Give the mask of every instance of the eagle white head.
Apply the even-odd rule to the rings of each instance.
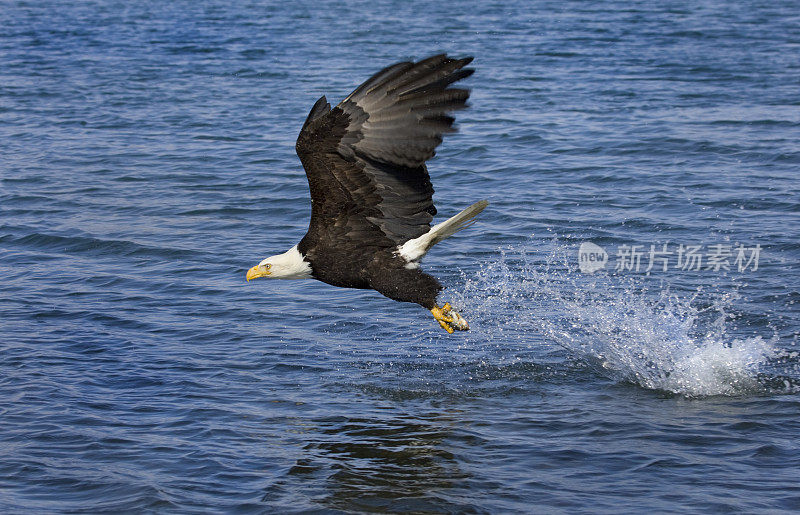
[[[312,278],[311,274],[312,270],[310,265],[303,257],[296,245],[284,253],[266,258],[248,271],[246,277],[247,281],[254,279],[263,277],[277,279],[295,279]]]

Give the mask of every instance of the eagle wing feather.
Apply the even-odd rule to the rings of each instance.
[[[433,155],[444,134],[455,131],[451,112],[466,107],[469,90],[448,87],[453,83],[472,74],[473,70],[465,67],[473,58],[451,59],[442,53],[415,63],[407,62],[397,63],[378,72],[362,84],[332,110],[324,96],[317,101],[304,124],[297,141],[296,150],[305,168],[311,192],[312,214],[309,232],[304,240],[325,241],[344,249],[357,244],[388,248],[399,245],[428,231],[435,211],[432,196],[434,191],[425,163]]]

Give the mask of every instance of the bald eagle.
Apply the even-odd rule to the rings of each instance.
[[[453,83],[471,75],[474,70],[466,67],[473,58],[453,59],[441,54],[416,62],[400,62],[381,70],[358,87],[332,110],[324,95],[315,103],[303,125],[296,144],[296,151],[305,169],[310,189],[312,210],[309,229],[300,242],[285,253],[266,258],[247,272],[246,279],[265,278],[313,278],[338,287],[373,289],[394,300],[416,303],[429,310],[447,332],[470,329],[468,323],[447,303],[440,308],[436,298],[443,287],[436,278],[419,270],[420,261],[432,246],[471,224],[474,217],[489,204],[483,199],[450,218],[431,227],[432,218],[437,212],[432,199],[433,189],[425,162],[432,157],[444,134],[454,132],[452,112],[466,107],[470,90],[451,87]]]

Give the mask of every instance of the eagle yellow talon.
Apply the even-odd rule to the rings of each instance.
[[[454,330],[447,322],[441,320],[437,320],[442,328],[446,330],[449,334],[453,334]]]
[[[469,326],[465,319],[452,309],[449,303],[447,303],[442,307],[435,306],[430,310],[434,317],[447,332],[451,334],[456,330],[468,330]]]
[[[446,312],[444,308],[441,308],[437,306],[433,306],[435,307],[430,310],[435,319],[441,322],[449,323],[453,321],[452,318],[448,317]]]

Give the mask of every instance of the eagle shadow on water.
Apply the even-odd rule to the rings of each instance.
[[[313,278],[338,287],[373,289],[394,300],[416,303],[431,311],[434,317],[447,332],[470,329],[468,323],[447,303],[440,307],[436,299],[443,287],[436,278],[420,270],[420,261],[432,246],[471,224],[488,203],[482,199],[446,221],[430,227],[436,211],[432,197],[434,191],[425,162],[434,155],[445,134],[455,132],[453,111],[466,108],[470,90],[450,86],[475,72],[468,65],[473,58],[452,59],[442,53],[417,62],[400,62],[379,71],[332,109],[323,95],[313,106],[298,137],[296,148],[309,182],[312,210],[308,232],[299,243],[284,253],[266,258],[247,272],[247,280],[264,277],[290,279]]]

